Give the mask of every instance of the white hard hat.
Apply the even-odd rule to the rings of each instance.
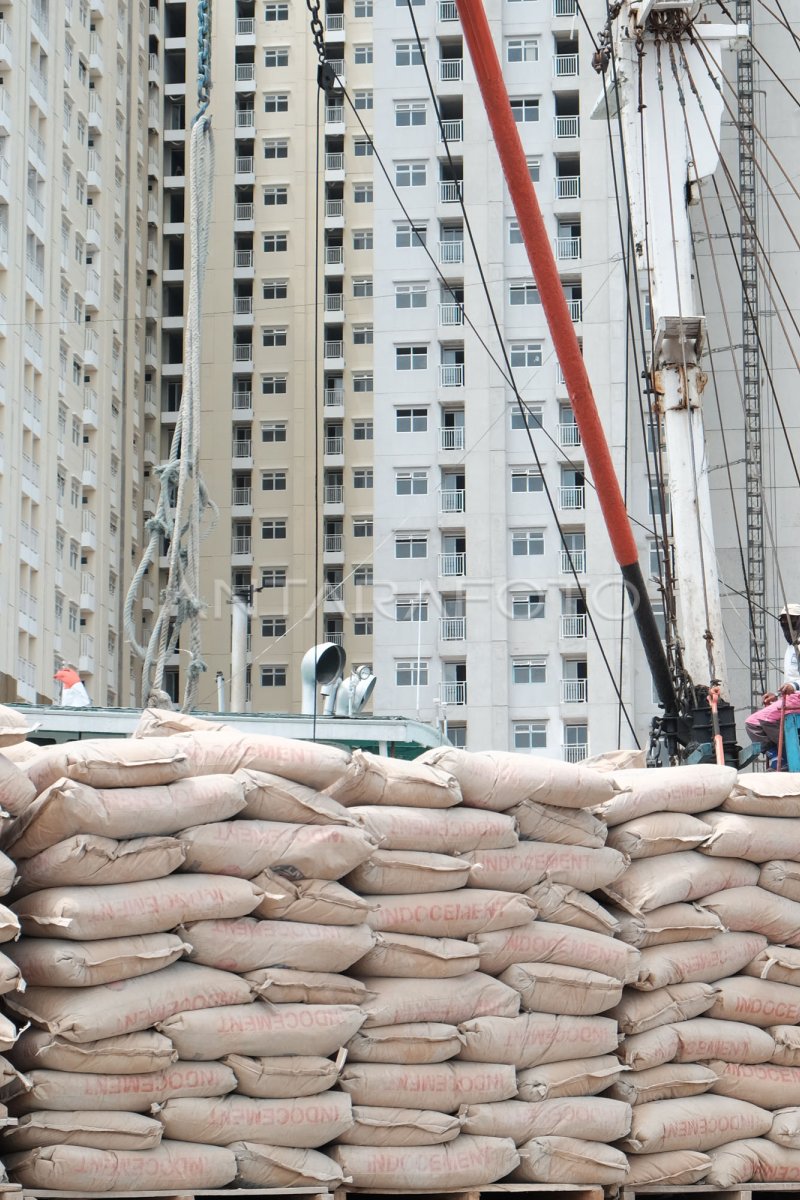
[[[780,617],[787,616],[794,618],[800,618],[800,604],[794,603],[788,603],[782,609],[779,615]]]

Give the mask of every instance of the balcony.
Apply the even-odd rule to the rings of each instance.
[[[103,49],[102,44],[99,34],[95,31],[91,31],[89,39],[89,64],[90,70],[102,75],[104,67],[102,53]]]
[[[95,657],[94,638],[90,635],[83,634],[80,638],[80,652],[78,664],[79,671],[89,674],[93,673],[95,668]]]
[[[560,637],[564,639],[585,639],[587,635],[587,621],[586,614],[562,614],[560,617]]]
[[[464,426],[458,427],[440,427],[439,432],[439,446],[441,451],[456,450],[464,450]]]
[[[465,490],[443,489],[440,493],[440,512],[444,514],[449,513],[463,513],[465,510]]]
[[[325,296],[324,301],[324,309],[326,313],[331,313],[342,314],[344,311],[344,298],[342,293],[330,293]]]
[[[443,553],[439,555],[439,571],[440,575],[448,577],[464,577],[466,573],[466,555],[463,553]]]
[[[582,444],[579,426],[575,423],[565,423],[561,423],[557,426],[558,438],[559,444],[564,447],[578,447]]]
[[[325,263],[326,267],[343,268],[344,259],[342,246],[327,246],[325,252]]]
[[[235,83],[246,83],[255,81],[255,63],[235,63]]]
[[[343,124],[345,119],[344,112],[344,107],[340,105],[327,105],[325,111],[325,120],[326,124]]]
[[[23,392],[23,424],[38,437],[41,437],[42,401],[40,397],[35,395],[31,389],[26,386]]]
[[[97,458],[96,453],[87,447],[84,447],[83,456],[82,472],[81,481],[84,488],[93,489],[97,487]]]
[[[236,156],[234,164],[235,176],[237,182],[243,182],[247,181],[242,177],[250,177],[251,183],[254,179],[254,158],[251,156]]]
[[[36,223],[41,227],[44,225],[45,215],[44,205],[34,192],[29,190],[27,193],[27,211]]]
[[[344,59],[328,59],[327,61],[329,66],[339,80],[344,84],[345,78],[345,64]]]
[[[466,704],[467,700],[467,687],[466,682],[441,682],[439,700],[444,704],[456,706],[462,706]]]
[[[325,154],[325,173],[343,173],[345,165],[345,157],[343,153],[337,152],[330,152]]]
[[[560,486],[558,490],[559,502],[560,510],[567,511],[581,510],[585,508],[585,487],[582,485],[578,486]]]
[[[325,554],[341,554],[343,551],[343,538],[341,534],[334,535],[326,534],[324,538],[323,550]]]
[[[248,295],[246,296],[234,296],[234,318],[245,317],[249,318],[253,316],[253,297]],[[245,324],[250,323],[245,321],[240,323]]]
[[[254,270],[254,251],[251,249],[243,249],[245,250],[236,249],[234,257],[234,268],[237,270]]]
[[[463,325],[463,309],[461,305],[457,303],[443,303],[439,305],[439,325],[451,327]]]
[[[581,255],[581,237],[559,237],[555,239],[555,250],[557,259],[561,261],[574,261],[580,259]]]
[[[42,368],[43,340],[40,332],[30,324],[26,324],[24,338],[25,350],[31,362],[41,371]]]
[[[439,385],[443,388],[462,388],[464,385],[464,364],[441,364],[439,367]]]
[[[325,31],[328,33],[344,32],[344,18],[343,14],[330,14],[325,16]]]
[[[101,283],[99,273],[92,267],[87,268],[86,281],[85,302],[87,308],[91,308],[98,309],[100,305],[100,299]]]
[[[343,389],[337,388],[325,388],[323,398],[325,407],[335,408],[344,407],[344,393]]]
[[[234,388],[232,392],[232,409],[237,412],[241,413],[247,411],[252,411],[252,390],[249,388],[244,389],[240,388]]]
[[[556,78],[568,78],[577,77],[579,73],[579,57],[578,53],[569,53],[565,54],[557,54],[553,56],[553,73]]]
[[[248,460],[252,458],[252,442],[248,439],[233,439],[232,444],[232,457],[236,460]]]
[[[459,21],[456,0],[439,0],[437,15],[440,22],[450,22]]]
[[[254,38],[256,32],[255,19],[251,17],[237,17],[235,21],[235,34],[236,38]]]
[[[248,535],[246,536],[233,536],[231,540],[231,553],[233,558],[240,558],[245,556],[252,557],[252,537]]]
[[[556,139],[574,139],[579,137],[580,129],[580,119],[578,115],[568,115],[554,117],[554,135]]]
[[[325,203],[325,218],[333,220],[343,218],[344,214],[344,203],[342,199],[328,199]]]
[[[577,9],[576,0],[553,0],[553,17],[559,17],[574,18],[577,14]]]
[[[94,612],[96,605],[96,583],[94,575],[85,571],[81,573],[80,590],[80,608],[84,611]]]
[[[324,485],[323,490],[323,503],[329,505],[339,505],[343,504],[343,492],[344,490],[342,485]]]
[[[19,538],[22,560],[37,570],[39,566],[39,547],[40,543],[39,532],[22,519],[19,523]]]
[[[588,679],[561,679],[561,703],[587,703],[587,691]]]
[[[335,583],[327,582],[324,584],[323,597],[324,602],[341,603],[344,601],[344,593],[343,582]]]
[[[232,489],[231,502],[232,508],[239,509],[246,509],[250,510],[252,507],[252,487],[235,487]]]
[[[577,574],[582,574],[586,572],[586,553],[585,549],[567,551],[562,549],[560,552],[560,574],[572,575],[574,570]]]
[[[567,302],[571,319],[573,322],[577,323],[582,320],[582,299],[567,298]]]
[[[235,111],[235,129],[240,132],[236,136],[240,136],[243,130],[246,137],[248,135],[253,136],[255,128],[255,114],[254,109],[243,109],[237,108]]]
[[[463,59],[459,58],[451,58],[449,59],[440,59],[439,64],[438,78],[440,82],[454,82],[463,80]]]
[[[250,202],[235,203],[234,218],[235,222],[247,222],[252,223],[254,220],[254,204]]]
[[[253,348],[252,343],[233,342],[233,362],[238,365],[247,364],[252,364],[253,358]]]
[[[23,453],[21,457],[21,476],[24,487],[23,489],[30,497],[38,502],[41,476],[40,466],[28,455]]]
[[[458,203],[463,197],[463,181],[459,180],[439,180],[438,187],[439,202],[442,204]]]
[[[343,632],[329,632],[325,631],[323,634],[324,641],[339,646],[344,646],[344,636]]]
[[[463,263],[464,259],[464,244],[463,240],[438,242],[438,255],[440,263],[447,264]]]
[[[578,742],[576,743],[566,743],[562,744],[562,756],[564,761],[573,764],[584,761],[589,755],[588,742]]]
[[[0,24],[0,61],[4,66],[11,67],[13,63],[12,53],[13,51],[13,39],[10,24],[7,20],[3,20]]]
[[[466,616],[460,616],[458,617],[444,617],[440,619],[440,639],[443,641],[461,641],[466,639]]]
[[[463,119],[456,119],[452,120],[443,120],[440,127],[439,136],[440,141],[451,143],[463,141]]]
[[[151,52],[148,56],[148,83],[153,84],[160,84],[160,67],[158,54]]]
[[[325,455],[339,456],[343,454],[343,450],[344,440],[342,436],[336,437],[326,437],[324,441],[324,451]]]
[[[324,358],[327,360],[343,360],[344,356],[344,343],[340,340],[324,341]]]
[[[554,181],[556,200],[571,200],[580,198],[580,176],[557,176]]]

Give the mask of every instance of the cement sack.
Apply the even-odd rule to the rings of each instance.
[[[453,807],[461,802],[461,788],[452,774],[417,760],[411,761],[379,756],[354,748],[350,761],[337,780],[327,787],[327,794],[344,806],[366,805],[401,806],[436,809]]]
[[[183,748],[172,738],[155,738],[145,742],[128,739],[99,738],[57,744],[43,748],[40,754],[24,768],[38,795],[62,777],[96,788],[137,788],[169,784],[195,773]]]
[[[627,1070],[614,1055],[603,1055],[595,1057],[542,1065],[517,1071],[518,1099],[525,1101],[535,1102],[564,1097],[592,1096],[611,1088],[614,1082]]]
[[[31,723],[28,717],[5,705],[0,705],[0,748],[5,748],[23,743],[27,738],[39,728],[40,723]]]
[[[19,937],[20,929],[19,919],[11,910],[0,903],[0,943],[4,943],[15,940]]]
[[[732,1186],[739,1182],[750,1182],[783,1185],[783,1190],[793,1182],[800,1181],[800,1151],[780,1146],[767,1139],[738,1141],[712,1154],[712,1168],[706,1180],[716,1186]]]
[[[232,774],[242,768],[277,775],[285,779],[302,784],[312,789],[322,791],[339,777],[349,761],[349,753],[340,748],[319,743],[268,735],[242,734],[232,730],[221,732],[193,731],[175,734],[171,739],[188,757],[191,775]]]
[[[641,990],[650,991],[679,983],[702,982],[711,983],[735,974],[765,948],[764,936],[756,933],[720,933],[711,939],[698,942],[668,944],[642,949],[638,977],[633,986]]]
[[[5,1105],[30,1089],[30,1082],[24,1074],[13,1064],[7,1058],[0,1056],[0,1104]]]
[[[628,865],[628,858],[607,846],[598,849],[523,841],[518,846],[501,850],[482,850],[469,853],[465,857],[473,863],[475,869],[469,883],[470,887],[482,886],[501,889],[512,892],[526,890],[545,880],[570,886],[585,892],[594,891],[611,884],[622,876]]]
[[[628,1187],[644,1187],[650,1185],[656,1185],[677,1187],[703,1182],[711,1167],[711,1157],[698,1151],[686,1150],[643,1155],[634,1155],[629,1158],[629,1167],[625,1182]]]
[[[587,893],[566,885],[545,880],[526,890],[525,894],[535,906],[540,920],[584,929],[612,937],[618,934],[620,928],[618,920]]]
[[[715,1004],[709,1011],[710,1017],[726,1020],[740,1021],[763,1028],[778,1024],[794,1025],[800,1023],[800,989],[788,984],[744,976],[736,976],[722,981],[717,985],[718,994]]]
[[[149,737],[173,736],[181,733],[197,731],[229,733],[233,736],[238,736],[237,731],[224,722],[214,721],[171,709],[151,708],[143,709],[132,735],[134,739]]]
[[[655,812],[613,827],[609,832],[608,845],[634,860],[699,848],[711,836],[712,828],[707,822],[708,815],[702,820],[688,814],[665,812]]]
[[[12,959],[4,954],[0,953],[0,995],[15,991],[24,991],[26,986],[18,966]],[[13,950],[13,946],[8,946],[8,950]]]
[[[758,877],[758,866],[735,859],[710,858],[694,850],[659,856],[658,869],[654,870],[649,859],[640,859],[632,862],[624,876],[604,889],[609,898],[622,908],[633,913],[648,912],[667,905],[698,900],[723,889],[736,889],[755,884]]]
[[[11,854],[21,859],[28,858],[77,834],[88,834],[115,839],[138,838],[144,836],[168,836],[211,819],[220,820],[236,815],[244,806],[244,787],[233,776],[209,776],[202,779],[184,779],[167,786],[123,786],[99,789],[65,778],[50,785],[3,836]]]
[[[148,1030],[80,1044],[71,1043],[44,1030],[29,1028],[22,1033],[14,1049],[15,1062],[21,1070],[45,1069],[71,1072],[125,1074],[138,1074],[163,1070],[177,1061],[177,1053],[167,1038],[153,1030]]]
[[[515,1097],[517,1089],[515,1068],[507,1064],[478,1064],[467,1062],[444,1062],[439,1064],[403,1065],[368,1063],[346,1066],[342,1073],[340,1085],[356,1105],[372,1107],[408,1108],[433,1107],[439,1112],[456,1113],[463,1104],[489,1103]]]
[[[214,1145],[228,1145],[231,1141],[242,1140],[303,1149],[317,1149],[336,1139],[352,1127],[353,1121],[350,1098],[342,1093],[331,1091],[319,1096],[271,1100],[256,1099],[240,1096],[230,1096],[218,1099],[169,1100],[158,1109],[157,1116],[162,1124],[165,1137]]]
[[[311,877],[320,879],[337,880],[368,859],[378,845],[377,840],[363,830],[347,826],[321,825],[303,826],[279,822],[240,820],[205,824],[182,831],[180,839],[186,850],[186,870],[204,872],[251,879],[267,869],[286,874],[293,880]]]
[[[800,783],[790,772],[780,773],[744,773],[739,775],[736,784],[722,805],[725,810],[750,815],[791,818],[800,816]]]
[[[628,748],[604,752],[589,757],[581,762],[583,766],[604,773],[635,767],[642,768],[646,766],[646,754],[643,750]]]
[[[69,1112],[82,1109],[148,1113],[153,1104],[179,1097],[200,1098],[226,1095],[236,1089],[236,1079],[229,1067],[222,1063],[209,1061],[190,1063],[178,1061],[162,1071],[134,1074],[73,1073],[41,1069],[32,1071],[29,1076],[32,1086],[30,1091],[15,1101],[15,1109],[18,1114],[34,1111],[49,1110]]]
[[[18,1032],[14,1024],[4,1016],[0,1014],[0,1054],[6,1053],[14,1044],[17,1040]]]
[[[438,937],[465,938],[471,934],[513,928],[527,924],[536,917],[536,908],[528,898],[505,890],[472,889],[468,888],[443,894],[439,892],[412,895],[380,896],[367,918],[369,926],[377,932]]]
[[[189,1009],[217,1009],[221,1006],[247,1004],[254,996],[250,985],[237,975],[183,962],[177,962],[150,975],[92,987],[75,988],[33,987],[13,998],[6,998],[10,1007],[49,1032],[72,1042],[81,1043],[146,1029],[174,1014]]]
[[[329,925],[356,925],[364,923],[374,907],[371,903],[337,882],[325,880],[307,879],[295,883],[269,872],[264,872],[254,878],[253,883],[264,891],[264,898],[255,911],[255,915],[270,920],[280,920]]]
[[[326,795],[313,789],[272,774],[246,769],[239,769],[233,777],[244,786],[245,805],[240,814],[241,818],[307,825],[354,825],[355,821],[349,815],[346,808]],[[211,813],[204,821],[218,819],[218,814]],[[191,825],[205,823],[200,821],[190,821]]]
[[[587,1184],[610,1186],[622,1184],[627,1176],[628,1163],[624,1154],[615,1148],[571,1137],[545,1136],[528,1141],[519,1147],[520,1164],[510,1178],[517,1182]]]
[[[350,812],[359,819],[365,830],[382,849],[400,851],[414,850],[446,854],[464,854],[477,849],[499,849],[516,846],[518,841],[516,824],[512,818],[504,814],[460,808],[442,810],[389,807],[353,807]]]
[[[176,931],[194,947],[190,956],[193,961],[237,972],[246,972],[270,966],[281,966],[304,971],[343,972],[359,960],[374,945],[375,935],[367,925],[335,926],[294,922],[272,921],[245,918],[237,920],[203,920],[181,926]]]
[[[8,948],[9,957],[16,963],[27,984],[34,986],[65,988],[95,986],[152,973],[177,961],[190,947],[173,934],[161,933],[134,937],[98,940],[90,942],[68,942],[57,939],[26,939]]]
[[[41,1111],[22,1116],[18,1126],[5,1132],[2,1143],[4,1153],[24,1151],[55,1145],[73,1145],[108,1150],[147,1150],[158,1146],[162,1137],[162,1129],[159,1122],[147,1116],[130,1112],[82,1111],[71,1112]]]
[[[460,783],[464,806],[503,812],[526,800],[558,807],[580,809],[599,805],[614,794],[616,787],[612,780],[582,766],[510,752],[495,751],[472,753],[450,747],[441,747],[427,751],[416,761],[429,763],[454,775]]]
[[[338,973],[306,972],[282,968],[267,968],[247,973],[245,977],[262,999],[272,1004],[358,1005],[367,998],[367,987],[360,981]]]
[[[433,1022],[419,1023],[405,1023],[382,1027],[362,1028],[346,1045],[348,1063],[361,1063],[420,1064],[444,1062],[456,1056],[465,1042],[456,1026]]]
[[[359,893],[367,896],[441,892],[464,888],[469,880],[472,867],[471,863],[462,858],[425,852],[375,850],[369,859],[346,877],[345,882]]]
[[[508,815],[516,820],[521,839],[593,848],[605,846],[608,828],[587,809],[571,809],[538,803],[532,800],[525,800],[508,810]]]
[[[487,1136],[507,1136],[512,1138],[517,1146],[539,1136],[579,1136],[583,1140],[611,1143],[627,1135],[631,1124],[631,1105],[616,1100],[593,1096],[594,1097],[550,1099],[535,1103],[512,1100],[491,1104],[468,1105],[461,1112],[465,1133]]]
[[[571,1058],[588,1057],[614,1052],[619,1042],[616,1022],[604,1017],[574,1017],[532,1013],[513,1017],[480,1017],[465,1021],[458,1027],[465,1037],[465,1045],[460,1054],[461,1059],[468,1062],[513,1063],[519,1068],[531,1067],[543,1063],[563,1061]]]
[[[246,1187],[277,1189],[311,1186],[334,1188],[345,1182],[341,1169],[331,1158],[317,1151],[263,1145],[244,1141],[231,1143],[229,1149],[235,1153],[238,1171],[237,1182]]]
[[[620,1001],[608,1014],[617,1020],[621,1033],[628,1035],[642,1033],[659,1026],[687,1020],[701,1015],[713,1006],[717,995],[715,987],[708,983],[695,982],[670,985],[650,991],[639,991],[632,989],[625,989]]]
[[[719,1076],[712,1089],[716,1095],[744,1100],[768,1109],[800,1104],[800,1068],[776,1065],[771,1063],[745,1064],[711,1060],[709,1065]]]
[[[17,766],[22,768],[38,756],[42,749],[41,746],[32,741],[23,741],[11,746],[6,746],[2,748],[3,757],[12,762]]]
[[[356,963],[359,976],[371,976],[402,978],[423,978],[442,979],[465,975],[478,970],[480,965],[478,949],[469,942],[448,938],[439,938],[387,933],[375,935],[375,945]]]
[[[184,864],[185,850],[177,839],[169,837],[146,837],[121,841],[93,835],[79,834],[53,845],[19,864],[19,880],[15,890],[15,897],[51,887],[123,884],[162,879]]]
[[[771,1130],[767,1136],[769,1140],[791,1149],[800,1149],[800,1107],[794,1106],[777,1110],[774,1114]]]
[[[767,1031],[775,1040],[775,1050],[772,1055],[770,1061],[776,1064],[785,1066],[800,1067],[800,1028],[792,1025],[777,1025],[768,1027]]]
[[[35,800],[36,791],[35,787],[28,777],[24,770],[11,761],[4,755],[0,754],[0,809],[14,817],[19,817],[31,804]]]
[[[360,1007],[366,1016],[364,1028],[384,1026],[399,1023],[432,1022],[456,1025],[474,1015],[510,1017],[519,1012],[520,998],[518,992],[486,974],[476,972],[450,979],[407,979],[370,977],[367,982],[369,993]],[[504,1061],[498,1059],[485,1061]]]
[[[549,963],[532,964],[515,964],[502,973],[499,980],[519,993],[522,1011],[579,1016],[591,1016],[606,1011],[618,1003],[624,988],[618,980],[598,972]]]
[[[741,973],[752,977],[771,980],[800,987],[800,948],[792,948],[776,945],[767,945],[751,962],[741,969]]]
[[[17,874],[15,865],[8,856],[0,851],[0,895],[6,895],[13,887]]]
[[[668,1063],[663,1065],[622,1075],[608,1090],[609,1097],[635,1105],[663,1100],[691,1097],[707,1093],[718,1078],[717,1073],[704,1064],[689,1064]]]
[[[7,1164],[15,1180],[27,1188],[75,1191],[82,1195],[126,1191],[137,1191],[147,1195],[184,1189],[193,1191],[224,1187],[235,1179],[237,1169],[234,1154],[226,1148],[163,1141],[156,1149],[141,1151],[111,1151],[75,1146],[53,1146],[10,1155]]]
[[[241,917],[253,911],[262,899],[262,891],[247,880],[201,875],[168,876],[156,883],[150,882],[75,888],[52,888],[34,893],[15,902],[11,908],[19,917],[24,935],[36,937],[57,937],[72,940],[91,940],[171,931],[183,923]]]
[[[701,941],[713,938],[717,934],[725,931],[724,925],[716,915],[693,904],[674,903],[654,909],[647,913],[625,913],[622,909],[610,908],[610,915],[619,922],[619,939],[640,949],[678,942]]]
[[[454,1140],[462,1131],[462,1118],[430,1110],[367,1107],[356,1105],[353,1109],[354,1127],[338,1137],[340,1144],[363,1146],[421,1146],[438,1145]]]
[[[732,768],[714,765],[695,765],[664,768],[654,771],[648,768],[637,768],[615,771],[610,775],[616,794],[594,807],[596,814],[611,827],[658,812],[693,814],[701,814],[720,806],[729,794],[736,781],[736,771]]]
[[[745,1023],[717,1020],[706,1016],[672,1025],[679,1043],[674,1057],[677,1062],[688,1063],[721,1059],[728,1062],[746,1064],[756,1064],[769,1061],[775,1049],[775,1041],[768,1032]]]
[[[354,1006],[318,1005],[270,1005],[257,1001],[252,1005],[241,1005],[196,1011],[181,1011],[159,1023],[159,1031],[169,1037],[182,1059],[194,1061],[211,1057],[217,1059],[233,1054],[257,1057],[291,1054],[326,1056],[334,1053],[354,1035],[364,1022],[364,1013]]]
[[[514,930],[477,934],[472,937],[480,953],[481,970],[489,974],[498,975],[515,963],[540,963],[547,962],[593,970],[613,977],[624,983],[630,983],[638,976],[639,950],[603,935],[581,929],[537,921]]]
[[[670,1062],[675,1056],[678,1050],[679,1043],[675,1025],[664,1025],[639,1034],[624,1037],[618,1051],[619,1059],[624,1066],[636,1072],[644,1071]]]
[[[742,1101],[711,1094],[694,1097],[660,1101],[639,1105],[633,1108],[630,1135],[621,1142],[621,1148],[633,1154],[678,1150],[712,1150],[738,1138],[761,1137],[770,1130],[773,1115],[761,1107]]]
[[[757,886],[740,886],[708,894],[702,901],[702,906],[715,913],[727,928],[733,931],[755,931],[763,935],[770,941],[784,943],[790,946],[800,945],[800,903],[772,894]]]
[[[223,1061],[235,1074],[238,1094],[254,1098],[271,1099],[297,1098],[316,1095],[327,1091],[338,1082],[345,1056],[341,1052],[335,1061],[325,1057],[310,1055],[291,1055],[255,1058],[238,1055],[228,1055]]]
[[[506,1138],[477,1138],[464,1135],[442,1146],[398,1147],[390,1150],[381,1147],[338,1145],[330,1152],[346,1178],[351,1178],[355,1187],[370,1190],[395,1189],[411,1189],[435,1192],[460,1188],[479,1188],[503,1178],[518,1164],[519,1157],[512,1141]]]
[[[797,829],[797,822],[778,817],[748,815],[724,812],[706,814],[706,820],[712,828],[712,833],[705,845],[701,848],[703,853],[714,856],[735,857],[761,864],[775,858],[781,857],[791,860],[800,857],[800,833]]]
[[[758,880],[759,886],[768,892],[773,893],[795,902],[800,901],[800,863],[782,859],[769,861],[762,865]]]

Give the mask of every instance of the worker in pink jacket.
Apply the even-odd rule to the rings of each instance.
[[[779,621],[788,645],[784,656],[784,681],[778,694],[766,693],[763,697],[763,707],[747,718],[745,725],[751,741],[762,744],[766,749],[778,745],[782,712],[800,712],[800,661],[798,657],[798,641],[800,637],[800,604],[788,604],[781,610]]]

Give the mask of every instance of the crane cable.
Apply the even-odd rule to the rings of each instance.
[[[156,469],[160,487],[156,513],[145,525],[148,541],[126,597],[124,609],[125,629],[134,654],[143,659],[142,698],[146,704],[154,693],[163,692],[167,661],[176,651],[182,625],[189,624],[190,646],[182,710],[190,710],[196,702],[199,677],[207,668],[202,656],[200,622],[204,606],[200,596],[200,563],[201,523],[208,510],[214,522],[218,509],[209,496],[200,472],[200,397],[202,294],[208,251],[214,168],[214,148],[209,110],[211,83],[211,0],[198,0],[198,59],[197,110],[192,122],[188,166],[190,263],[184,339],[184,385],[168,459]],[[147,646],[138,641],[134,613],[138,591],[150,567],[156,565],[162,537],[169,542],[168,577]]]

